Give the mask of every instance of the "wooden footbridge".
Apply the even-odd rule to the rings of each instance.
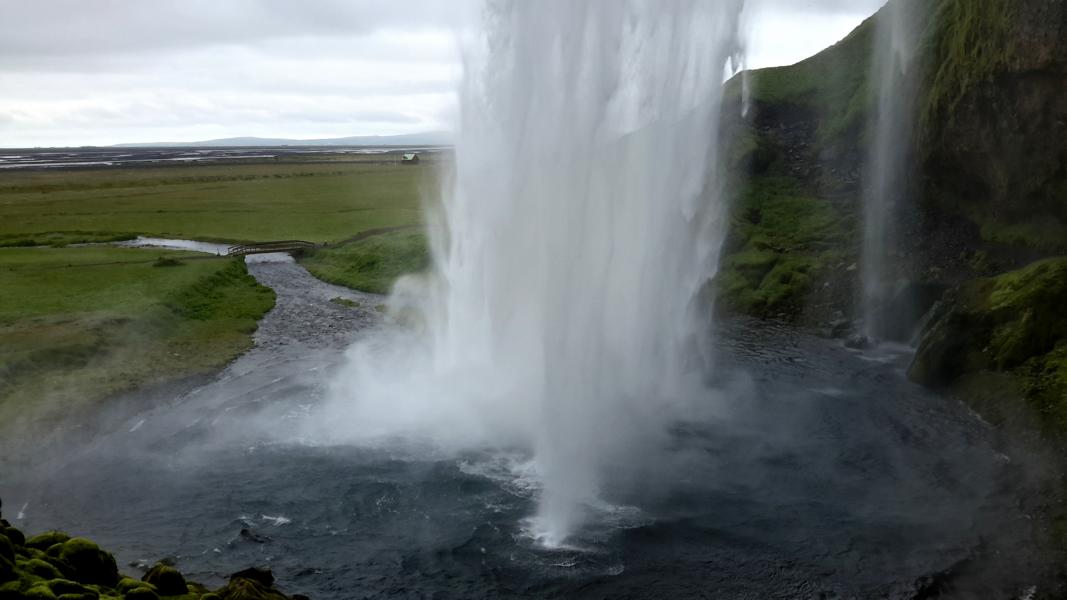
[[[227,256],[245,256],[253,254],[278,253],[299,254],[317,247],[316,243],[298,240],[284,240],[280,241],[256,242],[251,243],[234,245],[227,248]]]

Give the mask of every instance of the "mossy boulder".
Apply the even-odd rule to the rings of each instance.
[[[60,578],[51,580],[47,584],[50,590],[58,597],[67,596],[90,597],[95,598],[99,597],[99,593],[87,585],[78,582]]]
[[[1044,416],[1049,417],[1063,430],[1067,432],[1067,313],[1064,302],[1067,297],[1067,256],[1039,261],[1019,270],[970,282],[950,291],[934,310],[908,374],[914,381],[931,386],[947,386],[965,375],[980,372],[1011,372],[1022,378],[1027,395]]]
[[[72,538],[63,543],[59,556],[60,559],[71,566],[78,581],[110,587],[114,587],[119,579],[118,569],[114,556],[102,550],[94,543],[84,538]]]
[[[20,581],[13,581],[1,584],[0,585],[0,600],[21,600],[25,597],[22,593],[22,587]]]
[[[46,551],[50,548],[57,544],[62,544],[70,539],[69,535],[60,531],[50,531],[36,535],[26,540],[25,545],[42,551]]]
[[[244,600],[287,600],[287,596],[273,588],[273,575],[267,569],[250,569],[234,574],[227,585],[214,592],[196,582],[187,582],[182,574],[169,564],[158,563],[145,574],[143,581],[119,575],[115,559],[88,539],[70,536],[64,532],[52,531],[26,539],[21,533],[7,525],[0,524],[0,531],[13,534],[0,533],[0,600],[42,599],[47,600]]]
[[[719,272],[714,282],[716,294],[722,308],[730,312],[759,316],[776,316],[781,314],[794,319],[811,302],[813,288],[823,287],[836,271],[846,271],[848,256],[844,249],[851,237],[851,224],[831,202],[815,197],[789,178],[774,176],[758,176],[751,179],[740,191],[738,202],[733,211],[730,230]]]
[[[57,597],[46,583],[40,583],[23,592],[25,598],[35,599],[55,600]]]
[[[19,578],[18,577],[13,562],[4,557],[0,557],[0,583],[5,583]]]
[[[7,537],[10,542],[17,548],[25,545],[26,540],[24,534],[17,528],[8,526],[3,528],[0,532],[3,536]]]
[[[123,598],[126,600],[159,600],[160,596],[152,589],[145,587],[134,588],[124,593]]]
[[[228,584],[215,592],[222,600],[287,600],[286,596],[273,588],[274,578],[272,572],[268,569],[250,568],[231,575]]]
[[[125,576],[123,576],[115,587],[116,590],[123,594],[125,594],[135,589],[148,589],[154,592],[157,591],[155,586],[148,582]]]
[[[15,547],[7,537],[3,535],[0,535],[0,558],[3,558],[13,563],[15,560]]]
[[[65,574],[52,564],[39,558],[32,558],[18,563],[19,568],[25,572],[37,577],[48,580],[64,578]]]
[[[161,596],[174,596],[183,595],[188,592],[185,577],[176,569],[162,563],[157,563],[142,577],[142,581],[153,585]]]

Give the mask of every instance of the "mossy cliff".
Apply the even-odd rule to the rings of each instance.
[[[1015,256],[1067,250],[1067,128],[1067,5],[1061,0],[943,0],[937,26],[928,43],[938,60],[925,88],[920,168],[925,182],[922,205],[929,223],[958,222],[975,245],[985,246],[1008,262],[1018,262]]]
[[[868,100],[868,73],[874,21],[868,20],[845,39],[825,51],[796,65],[748,72],[728,82],[724,118],[724,136],[730,143],[726,156],[734,202],[721,270],[715,282],[721,309],[738,313],[815,323],[836,312],[850,312],[857,261],[860,171]]]
[[[47,600],[285,600],[290,598],[275,589],[270,571],[263,569],[249,569],[233,574],[226,585],[214,591],[194,582],[188,582],[178,570],[169,565],[157,564],[138,579],[122,575],[119,571],[114,556],[87,539],[55,531],[43,533],[29,538],[5,520],[0,519],[0,600],[42,599]],[[292,596],[292,600],[300,600],[303,596]]]
[[[1056,435],[1067,431],[1067,313],[1063,309],[1067,294],[1067,257],[1039,261],[1023,269],[966,283],[950,291],[935,308],[909,373],[912,379],[929,386],[966,388],[976,381],[1002,381],[1009,403],[1014,395],[1024,397],[1039,419],[1040,424]],[[1011,412],[1014,406],[989,407],[993,413]],[[1011,378],[988,378],[989,374],[1009,374]]]
[[[908,152],[910,169],[898,187],[897,246],[892,251],[893,276],[902,283],[939,289],[1022,267],[1034,260],[1067,252],[1067,80],[1067,4],[1061,0],[896,0],[922,11],[913,78],[915,131]],[[728,85],[724,119],[735,202],[718,285],[722,308],[736,312],[785,318],[808,325],[824,325],[836,312],[852,317],[858,289],[864,174],[876,113],[871,59],[885,8],[836,45],[794,66],[757,70],[735,78]],[[766,204],[784,195],[792,199],[791,212],[834,225],[812,229],[793,220],[758,219]],[[749,90],[749,109],[742,115],[743,88]]]
[[[890,251],[891,276],[910,297],[907,329],[940,297],[927,322],[911,376],[921,383],[971,392],[994,389],[997,403],[1032,408],[1042,425],[1067,433],[1067,326],[1062,315],[1067,302],[1067,258],[1067,222],[1067,3],[1063,0],[891,0],[918,24],[916,53],[902,93],[911,96],[914,130],[903,148],[909,165],[898,186],[892,218],[897,237]],[[870,18],[838,44],[796,65],[753,71],[733,79],[727,86],[724,126],[734,202],[720,271],[715,281],[720,310],[789,320],[840,335],[855,315],[860,282],[864,182],[878,108],[873,64],[875,47],[892,6]]]

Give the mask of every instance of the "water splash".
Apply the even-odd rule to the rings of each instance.
[[[330,419],[363,439],[421,439],[440,446],[496,445],[525,448],[533,453],[541,489],[534,530],[545,544],[562,544],[596,506],[605,470],[639,459],[642,448],[654,447],[677,409],[700,384],[696,323],[699,292],[716,270],[722,237],[723,200],[716,170],[718,129],[724,74],[737,66],[737,35],[741,1],[595,2],[505,0],[488,3],[483,44],[467,52],[454,176],[444,191],[443,210],[431,220],[436,273],[427,279],[401,281],[393,295],[394,305],[419,315],[420,332],[397,332],[351,349],[352,361],[336,387],[344,412]]]
[[[871,83],[875,95],[874,122],[871,130],[866,171],[864,175],[864,235],[862,251],[862,291],[861,306],[865,334],[872,339],[898,339],[910,332],[893,331],[892,320],[885,318],[889,303],[897,292],[899,261],[895,260],[903,201],[908,191],[907,174],[915,115],[918,43],[924,1],[895,0],[888,3],[876,17],[875,43],[872,58]]]

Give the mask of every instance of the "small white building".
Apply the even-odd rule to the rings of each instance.
[[[420,159],[417,153],[405,153],[402,157],[402,164],[407,165],[416,165],[420,163]]]

